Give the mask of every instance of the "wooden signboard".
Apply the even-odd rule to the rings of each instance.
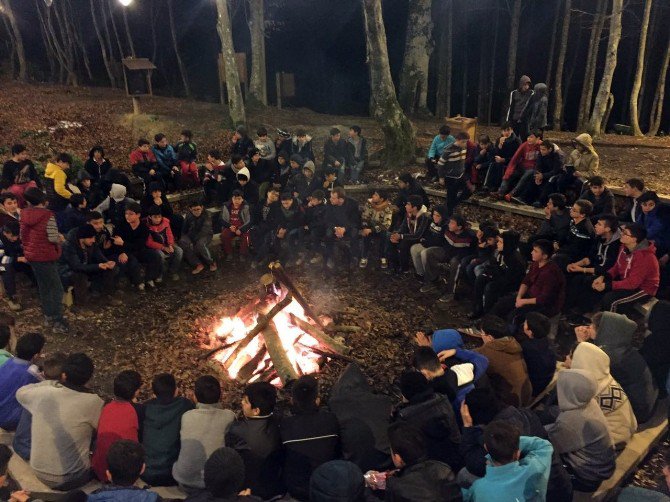
[[[245,85],[248,84],[248,77],[246,57],[247,57],[246,53],[236,53],[235,55],[240,83]],[[221,83],[226,83],[225,64],[225,60],[223,54],[219,52],[218,65],[219,75],[219,79]]]

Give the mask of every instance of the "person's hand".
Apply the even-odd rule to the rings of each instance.
[[[343,227],[335,227],[335,236],[338,238],[343,238],[345,234],[346,229]]]
[[[294,191],[293,193],[293,197],[296,198],[300,197],[299,196],[299,193]]]
[[[571,263],[567,265],[567,271],[570,272],[577,272],[582,268],[575,263]]]
[[[229,228],[231,232],[235,233],[237,229],[238,228],[234,225],[231,225]]]
[[[221,174],[217,174],[216,177],[216,181],[220,183],[223,180],[223,176]]]
[[[400,235],[397,233],[392,233],[390,237],[390,241],[395,244],[397,244],[400,240]]]
[[[592,287],[595,291],[602,292],[605,290],[605,286],[606,287],[604,282],[595,282],[595,280],[592,286]]]
[[[26,260],[25,256],[21,256],[17,258],[17,262],[22,263],[28,263],[27,258]]]
[[[560,247],[558,242],[557,241],[553,241],[553,245],[554,251],[558,251]]]
[[[438,181],[439,185],[441,186],[445,186],[445,180],[444,178],[440,178]]]
[[[368,228],[362,230],[361,235],[365,237],[371,235],[372,233],[372,229]]]
[[[515,308],[520,308],[525,305],[525,303],[524,299],[520,298],[517,297],[515,303]]]
[[[168,245],[170,246],[167,246],[167,252],[171,254],[174,253],[174,247],[172,245]]]
[[[567,357],[563,363],[563,367],[566,369],[570,369],[571,368],[572,360],[571,356],[569,354],[565,356]]]
[[[150,175],[153,176],[157,173],[156,172],[154,169],[151,169],[149,172]]]
[[[415,334],[415,340],[418,345],[421,346],[431,347],[431,344],[430,340],[427,336],[423,331],[417,331]]]
[[[59,233],[58,236],[60,244],[61,243],[65,242],[65,240],[66,240],[64,235]]]
[[[248,488],[239,492],[238,496],[246,497],[247,496],[251,496],[252,492],[251,493],[251,489]]]
[[[495,162],[498,163],[503,163],[505,159],[497,155],[494,158]]]
[[[242,233],[238,228],[235,232],[235,233],[237,236],[241,236],[241,232]]]
[[[286,229],[282,228],[280,228],[277,232],[277,237],[281,239],[283,239],[284,238],[286,233]]]
[[[120,246],[124,245],[124,240],[119,236],[117,235],[113,237],[113,241],[114,245]]]
[[[30,498],[30,492],[23,490],[19,490],[21,491],[16,491],[11,493],[10,497],[9,502],[27,502]]]
[[[473,421],[468,408],[468,407],[464,400],[461,404],[460,410],[463,426],[464,427],[466,428],[473,427]]]
[[[659,261],[659,265],[663,267],[667,265],[670,258],[670,256],[667,254],[666,254],[657,261]]]
[[[118,262],[121,264],[126,264],[128,261],[128,255],[125,253],[121,253],[118,258]]]
[[[578,178],[582,178],[583,176],[581,172],[579,171],[575,171],[574,174],[574,176]]]
[[[107,262],[107,269],[110,270],[114,269],[116,265],[116,262],[110,260],[110,261]]]
[[[440,361],[443,362],[456,354],[456,349],[449,349],[441,351],[437,354]]]
[[[107,262],[102,262],[104,263],[99,263],[98,266],[100,270],[106,270],[108,269]]]

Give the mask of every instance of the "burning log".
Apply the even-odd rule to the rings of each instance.
[[[256,355],[247,362],[239,371],[236,379],[242,383],[246,383],[253,375],[255,373],[258,366],[263,360],[267,353],[266,347],[263,345]]]
[[[244,350],[255,337],[267,326],[274,316],[285,308],[292,300],[291,296],[287,295],[283,300],[278,303],[265,315],[258,317],[256,326],[241,340],[237,344],[235,348],[224,363],[225,368],[229,368],[232,363],[242,350]]]
[[[307,301],[300,291],[290,278],[286,274],[280,262],[270,262],[269,267],[273,274],[279,281],[295,298],[309,317],[321,327],[324,327],[318,316],[309,305]]]
[[[340,354],[326,351],[300,343],[297,344],[312,352],[323,357],[340,360],[351,363],[356,363],[360,364],[361,362],[354,358]]]
[[[212,356],[213,355],[234,345],[234,341],[233,343],[222,344],[215,348],[210,350],[201,356],[200,357],[201,360],[205,360]]]
[[[337,353],[348,354],[351,349],[347,346],[335,340],[319,328],[299,318],[293,314],[290,314],[291,322],[304,331],[326,347]]]
[[[270,321],[262,331],[266,347],[269,354],[272,359],[274,368],[280,379],[284,385],[291,380],[298,378],[298,374],[287,355],[282,343],[274,322]]]
[[[331,324],[326,327],[327,330],[332,332],[351,333],[357,333],[363,330],[360,326],[346,325],[339,325]]]

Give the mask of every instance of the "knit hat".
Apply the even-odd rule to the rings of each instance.
[[[228,497],[235,495],[241,491],[245,475],[245,469],[243,461],[239,454],[234,449],[227,447],[222,447],[213,452],[206,462],[204,468],[204,480],[206,488],[214,497]]]
[[[425,376],[421,372],[410,370],[405,370],[400,377],[400,386],[402,394],[407,400],[411,400],[415,396],[425,391],[430,388],[429,384]]]
[[[305,162],[303,166],[302,165],[303,170],[307,169],[314,173],[315,169],[315,165],[313,161],[309,160]]]
[[[312,474],[310,481],[310,501],[315,502],[356,502],[361,500],[364,492],[364,481],[363,474],[359,467],[354,463],[342,460],[334,460],[325,463],[318,467]]]
[[[96,236],[96,231],[92,225],[86,224],[82,224],[84,225],[79,226],[77,230],[77,239],[86,239],[91,238]]]
[[[78,180],[80,181],[87,180],[91,180],[92,178],[90,174],[84,169],[81,169],[78,173]]]
[[[298,163],[301,167],[303,164],[304,160],[302,156],[298,154],[292,154],[290,157],[290,161]]]

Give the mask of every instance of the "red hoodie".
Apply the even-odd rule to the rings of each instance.
[[[508,180],[512,175],[517,167],[520,166],[524,171],[536,168],[537,160],[540,154],[539,151],[539,141],[532,145],[527,142],[522,143],[510,161],[504,174],[503,179]]]
[[[612,290],[636,290],[640,289],[651,296],[655,296],[659,287],[660,279],[660,273],[659,264],[655,254],[656,249],[654,243],[644,240],[631,252],[622,244],[615,264],[607,273],[612,278]]]
[[[149,229],[149,234],[146,245],[151,249],[162,250],[163,247],[168,246],[172,246],[174,243],[174,237],[171,229],[169,220],[164,217],[159,225],[153,225],[149,216],[147,219],[147,225]]]

